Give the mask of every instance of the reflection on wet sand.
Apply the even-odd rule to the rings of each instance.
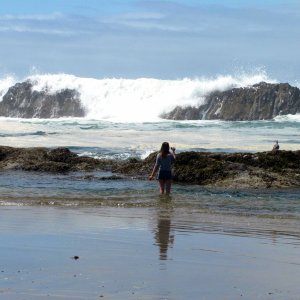
[[[203,213],[189,207],[176,207],[176,195],[169,201],[155,199],[157,206],[148,208],[102,207],[69,208],[40,206],[2,207],[0,211],[0,255],[1,259],[0,280],[0,299],[18,300],[23,299],[77,299],[92,300],[101,298],[108,299],[211,299],[299,299],[300,256],[299,220],[282,224],[283,220],[222,215]],[[70,259],[76,255],[80,256],[78,260]]]
[[[171,225],[172,211],[170,208],[166,208],[160,207],[157,214],[157,228],[156,228],[154,237],[155,239],[155,243],[159,248],[160,254],[159,258],[161,259],[159,260],[167,260],[168,258],[168,251],[169,245],[171,248],[174,242],[174,235],[173,230]],[[160,200],[160,204],[165,205],[163,204],[168,205],[168,203],[171,203],[171,199],[172,200],[170,196],[165,196],[167,197],[162,197]]]

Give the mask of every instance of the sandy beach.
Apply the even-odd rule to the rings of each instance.
[[[299,299],[300,289],[299,285],[300,267],[300,239],[297,229],[289,231],[290,224],[274,220],[259,220],[259,218],[246,218],[201,214],[195,210],[175,209],[167,205],[154,208],[119,208],[115,207],[69,208],[34,206],[2,206],[0,213],[1,240],[0,253],[0,299],[111,299]]]

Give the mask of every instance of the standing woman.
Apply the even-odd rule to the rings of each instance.
[[[170,150],[169,143],[167,142],[163,142],[165,143],[162,143],[160,151],[157,156],[155,165],[151,174],[149,177],[149,180],[152,180],[154,176],[158,169],[159,169],[158,180],[159,180],[160,190],[160,194],[164,194],[166,190],[166,194],[169,194],[171,189],[172,178],[171,167],[173,162],[176,158],[175,153],[175,148],[171,148],[171,153]]]

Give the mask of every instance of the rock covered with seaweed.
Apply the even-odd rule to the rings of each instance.
[[[273,188],[300,187],[300,151],[277,151],[273,152],[245,153],[223,153],[201,152],[186,152],[178,153],[176,161],[173,167],[174,182],[185,184],[199,184],[197,185],[231,188]],[[0,170],[16,170],[60,173],[76,171],[83,171],[103,170],[128,177],[146,179],[153,167],[155,161],[156,153],[152,153],[145,160],[132,158],[127,160],[101,160],[83,156],[79,156],[66,148],[46,149],[48,148],[16,148],[0,146]],[[112,178],[121,178],[117,176]]]
[[[1,146],[0,149],[0,170],[19,170],[28,171],[51,172],[59,173],[73,171],[93,170],[97,168],[97,160],[87,157],[80,157],[66,148],[46,149],[48,148],[16,148]]]

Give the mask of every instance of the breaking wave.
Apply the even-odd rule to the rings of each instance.
[[[265,72],[261,71],[255,74],[246,74],[234,76],[230,75],[217,76],[214,78],[196,78],[194,79],[186,78],[178,80],[164,80],[148,78],[130,79],[104,79],[82,78],[66,74],[57,74],[35,75],[27,77],[19,81],[31,80],[34,90],[39,91],[46,91],[49,93],[54,94],[64,89],[73,89],[79,92],[81,101],[87,112],[86,118],[90,119],[114,121],[125,122],[134,122],[157,121],[162,113],[172,110],[176,106],[198,105],[203,103],[205,95],[215,90],[222,91],[235,87],[242,87],[252,85],[262,81],[275,83],[277,80],[270,79]],[[0,80],[0,102],[7,91],[7,89],[18,81],[12,77],[7,77]]]

